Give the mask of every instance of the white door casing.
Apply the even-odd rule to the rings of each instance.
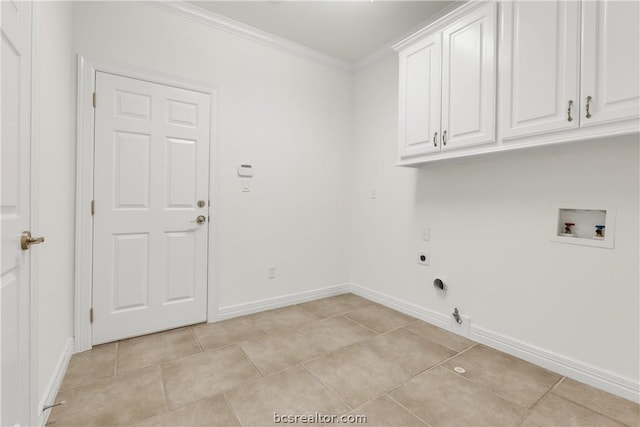
[[[399,58],[399,92],[400,96],[399,109],[399,139],[400,145],[399,150],[401,158],[440,151],[440,145],[438,135],[440,134],[441,90],[441,34],[437,33],[421,41],[410,48],[401,52]]]
[[[496,70],[496,32],[497,6],[496,2],[488,2],[467,14],[445,29],[442,34],[443,51],[442,68],[442,121],[441,132],[442,150],[446,150],[474,145],[495,142]]]
[[[500,133],[502,138],[506,139],[578,127],[580,122],[579,104],[580,46],[580,3],[576,1],[518,1],[502,2],[503,29],[500,46]]]
[[[93,251],[93,299],[94,319],[91,343],[96,344],[204,321],[207,317],[207,299],[209,164],[209,147],[211,98],[209,94],[97,71],[96,81],[94,193],[95,205]],[[207,220],[202,225],[195,221],[202,214]],[[201,208],[197,203],[200,199],[206,203]]]
[[[581,98],[580,102],[581,116],[581,127],[636,118],[640,116],[640,54],[640,26],[637,21],[640,14],[640,1],[602,1],[586,1],[582,3],[583,12],[582,31],[583,42],[582,51]],[[586,117],[588,104],[590,117]]]
[[[0,425],[31,425],[36,411],[32,406],[32,375],[36,375],[31,370],[31,297],[30,268],[30,251],[21,249],[21,234],[30,228],[30,214],[31,84],[31,2],[2,1],[1,5],[2,29],[1,125],[2,129],[1,160],[1,204],[0,211],[2,235],[1,250],[1,274],[0,278],[1,296],[1,410]]]

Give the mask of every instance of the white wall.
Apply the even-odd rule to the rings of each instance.
[[[639,153],[637,136],[578,143],[427,165],[419,169],[395,167],[397,133],[397,58],[391,55],[356,74],[354,120],[355,125],[354,204],[352,215],[352,281],[357,284],[447,316],[457,307],[470,318],[472,324],[637,382],[639,377],[639,209]],[[617,227],[614,250],[555,243],[548,241],[552,231],[551,204],[558,201],[617,205]],[[420,249],[431,253],[431,268],[418,265],[415,258]],[[446,297],[439,295],[431,284],[436,277],[442,278],[449,287]],[[421,227],[431,227],[431,241],[421,242]],[[372,189],[377,191],[377,199],[368,198]]]
[[[74,7],[74,51],[105,61],[113,61],[147,70],[152,70],[219,87],[221,95],[217,148],[218,163],[214,169],[213,182],[219,189],[219,203],[214,208],[214,221],[218,222],[219,233],[213,236],[219,246],[219,307],[226,307],[347,282],[349,277],[349,233],[352,108],[352,75],[324,66],[166,12],[148,5],[130,2],[75,2]],[[251,192],[243,194],[236,170],[238,163],[253,163],[255,175],[251,182]],[[277,278],[267,280],[268,265],[277,265]]]
[[[38,396],[42,396],[55,371],[56,365],[73,333],[75,194],[75,66],[72,50],[72,5],[67,2],[39,2],[37,6],[38,66],[34,78],[39,89],[39,103],[33,106],[39,123],[36,137],[39,145],[39,164],[33,166],[38,168],[39,206],[39,223],[37,235],[45,236],[46,242],[36,248],[39,259],[39,291]]]

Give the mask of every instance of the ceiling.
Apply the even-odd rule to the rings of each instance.
[[[193,4],[210,11],[287,39],[351,63],[356,63],[384,45],[394,42],[418,28],[423,23],[452,5],[456,1],[381,1],[357,0],[329,1],[189,1]]]

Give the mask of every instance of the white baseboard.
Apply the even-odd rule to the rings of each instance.
[[[640,404],[640,383],[636,381],[583,362],[552,352],[481,327],[471,325],[471,339],[486,345],[530,362],[562,375],[635,402]]]
[[[220,307],[218,313],[218,320],[223,320],[245,315],[301,303],[337,295],[349,292],[350,284],[341,284],[323,288],[296,293],[235,305]]]
[[[635,402],[640,403],[640,383],[636,380],[630,379],[583,362],[552,352],[484,328],[471,324],[469,337],[478,342],[540,366],[557,373]],[[433,311],[353,283],[347,288],[350,292],[430,323],[450,331],[458,333],[452,326],[448,315]]]
[[[55,399],[67,370],[71,357],[74,352],[74,339],[70,337],[64,347],[62,352],[59,357],[58,361],[40,400],[38,407],[38,426],[45,426],[51,411],[50,409],[45,411],[42,410],[43,407],[54,403]]]

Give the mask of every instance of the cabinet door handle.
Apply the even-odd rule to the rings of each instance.
[[[586,118],[591,118],[592,116],[590,112],[590,104],[592,100],[592,98],[591,96],[587,96],[586,99],[586,108],[585,106],[586,112]]]
[[[433,137],[433,141],[434,147],[437,147],[437,136],[438,132],[435,132]]]
[[[572,112],[572,108],[574,103],[573,100],[569,100],[568,102],[567,117],[567,121],[569,122],[573,121]]]
[[[442,135],[442,141],[443,145],[447,145],[446,137],[447,131],[445,130]]]

